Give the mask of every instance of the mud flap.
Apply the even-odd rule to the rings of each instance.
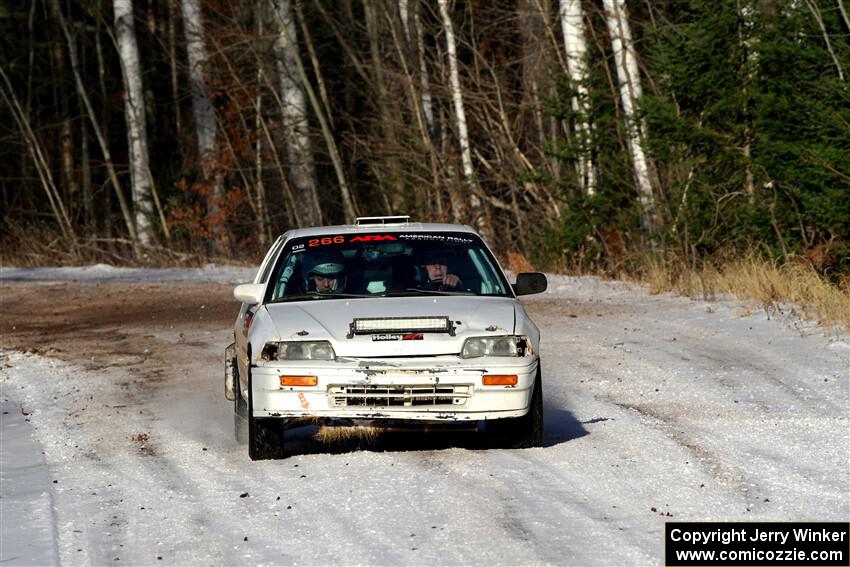
[[[226,399],[232,401],[236,400],[236,390],[238,379],[238,372],[236,358],[236,347],[235,343],[231,343],[225,350],[224,365],[225,363],[224,387]]]

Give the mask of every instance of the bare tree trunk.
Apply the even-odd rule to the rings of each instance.
[[[97,233],[96,225],[94,217],[94,208],[92,188],[91,165],[89,146],[88,128],[84,119],[79,122],[80,138],[80,160],[83,213],[83,220],[89,233],[93,235]],[[82,59],[86,61],[86,44],[82,43]],[[84,80],[88,78],[84,76]]]
[[[368,83],[370,79],[360,59],[346,39],[346,33],[340,31],[334,20],[319,0],[314,0],[313,5],[320,13],[328,25],[351,62],[353,69],[360,77],[364,82]],[[353,19],[353,15],[350,15],[351,11],[350,1],[346,0],[343,4],[343,8],[336,8],[342,11],[349,22]]]
[[[842,0],[837,0],[838,7],[846,27],[850,32],[850,18],[844,5]]]
[[[464,185],[467,190],[471,220],[473,224],[486,240],[492,242],[492,237],[483,204],[477,193],[478,189],[471,157],[471,152],[467,128],[465,112],[459,76],[455,39],[452,21],[448,9],[448,0],[439,0],[439,6],[446,38],[450,86],[455,114],[461,158]]]
[[[587,103],[588,93],[586,84],[588,79],[588,75],[586,63],[587,51],[583,11],[580,0],[560,0],[560,19],[563,32],[566,56],[567,72],[577,94],[573,97],[571,102],[573,110],[577,115],[575,130],[581,149],[578,165],[578,170],[582,186],[587,195],[593,195],[596,190],[596,171],[591,157],[590,147],[592,128],[589,118]]]
[[[203,19],[199,0],[180,0],[189,65],[189,72],[198,151],[204,178],[211,187],[207,202],[208,215],[216,218],[223,195],[223,182],[219,169],[216,146],[217,130],[215,111],[211,103],[206,75],[209,57],[205,42]],[[224,227],[217,223],[213,227],[213,240],[210,247],[215,251],[219,248]]]
[[[113,0],[114,20],[125,89],[125,111],[130,160],[131,191],[136,229],[142,246],[149,247],[155,242],[155,235],[152,222],[151,200],[154,189],[150,170],[147,141],[145,108],[143,97],[138,48],[136,40],[132,0]],[[163,219],[163,228],[167,230]]]
[[[303,0],[296,0],[296,15],[299,23],[299,27],[304,37],[304,43],[314,69],[320,69],[319,58],[315,50],[309,28],[303,13]],[[317,83],[321,100],[325,108],[332,109],[330,100],[322,73],[317,73],[315,78]],[[333,117],[329,111],[327,118],[329,123],[333,128]]]
[[[259,224],[259,242],[262,247],[266,247],[271,236],[269,226],[263,172],[263,158],[262,154],[263,148],[262,139],[258,134],[255,144],[255,177],[257,212]],[[261,87],[264,83],[264,75],[262,63],[258,61],[257,78],[257,95],[255,105],[255,118],[254,131],[259,134],[262,124],[262,107],[263,100]],[[259,0],[255,7],[255,11],[257,23],[257,36],[262,38],[264,33],[263,24],[264,20],[263,5],[263,0]]]
[[[316,226],[322,223],[322,211],[319,199],[314,160],[309,132],[309,123],[305,94],[298,71],[298,48],[296,30],[290,0],[276,0],[276,14],[278,26],[278,34],[275,44],[277,55],[277,66],[282,104],[283,126],[286,133],[286,143],[289,166],[289,176],[296,192],[298,201],[303,207],[296,216],[301,226]]]
[[[95,25],[95,52],[97,63],[97,72],[99,92],[102,101],[108,100],[107,96],[106,81],[106,71],[102,45],[102,18],[97,17]],[[103,235],[107,242],[108,249],[112,252],[114,247],[112,213],[112,193],[106,190],[102,196],[102,210],[104,214],[96,215],[96,218],[102,221]],[[101,108],[101,115],[96,118],[104,129],[108,131],[109,125],[109,113],[107,109],[107,105],[103,104]],[[86,108],[85,102],[77,91],[80,106]]]
[[[279,22],[281,30],[290,29],[291,33],[280,33],[279,37],[290,46],[285,52],[290,56],[297,72],[297,77],[305,91],[319,123],[331,160],[339,186],[346,223],[353,223],[357,215],[355,203],[347,182],[339,152],[328,123],[325,112],[308,78],[304,65],[297,47],[297,40],[288,0],[278,0],[278,7],[286,8],[282,18],[279,10]],[[314,72],[319,73],[320,69],[316,68]],[[284,27],[287,25],[292,26],[291,28]]]
[[[746,70],[746,79],[742,87],[743,96],[742,113],[744,120],[744,129],[742,145],[742,154],[744,159],[745,173],[745,182],[744,189],[750,204],[754,204],[755,194],[755,185],[751,157],[752,144],[754,136],[752,116],[750,110],[750,98],[749,91],[753,76],[753,67],[756,63],[756,53],[751,49],[753,24],[753,6],[745,0],[737,0],[737,10],[740,17],[740,22],[738,29],[739,46],[744,58],[743,63]]]
[[[134,255],[138,258],[142,257],[143,251],[139,241],[129,206],[123,194],[122,189],[115,170],[108,145],[94,111],[81,77],[74,38],[71,34],[60,8],[58,0],[51,0],[51,10],[59,22],[67,43],[73,73],[78,94],[84,105],[100,147],[111,183],[113,187],[121,209],[123,218],[134,250]]]
[[[416,40],[416,57],[419,64],[419,74],[422,109],[430,138],[432,175],[433,179],[434,211],[436,218],[441,220],[445,218],[442,191],[444,175],[440,167],[440,155],[437,150],[442,147],[442,134],[438,117],[439,113],[435,112],[433,99],[431,90],[428,66],[425,55],[424,31],[420,15],[421,3],[417,0],[414,5],[413,16],[413,23]]]
[[[61,198],[59,191],[54,182],[50,168],[45,157],[40,143],[32,130],[29,120],[22,109],[4,68],[0,65],[0,76],[4,80],[0,94],[11,111],[16,122],[25,140],[30,152],[53,214],[59,226],[63,236],[71,242],[73,248],[76,249],[76,236]]]
[[[128,141],[131,172],[131,194],[135,208],[137,201],[141,198],[136,189],[133,174],[134,162],[140,154],[144,156],[145,167],[137,173],[146,173],[148,192],[148,197],[152,199],[165,238],[170,240],[170,231],[167,225],[164,214],[150,168],[147,147],[146,120],[145,116],[146,96],[142,91],[141,74],[141,68],[138,57],[138,49],[135,40],[135,25],[130,36],[133,40],[131,44],[135,49],[131,49],[121,44],[115,33],[107,28],[108,33],[118,53],[122,68],[122,78],[124,82],[125,97],[132,91],[137,102],[131,108],[129,99],[125,98],[125,121],[127,123]],[[135,52],[135,66],[138,71],[135,77],[130,76],[130,82],[128,82],[123,55],[125,51],[128,53]],[[136,128],[144,147],[144,152],[139,152],[140,146],[134,147],[134,128]],[[131,127],[130,110],[137,114],[141,108],[141,121]],[[147,215],[152,215],[149,203],[145,200],[138,203],[141,211],[147,209]],[[150,219],[146,217],[151,242],[155,237]],[[149,99],[153,99],[153,93],[149,88],[147,93]],[[138,223],[139,210],[135,210],[136,222]],[[148,25],[153,25],[149,12]],[[132,81],[138,82],[136,85],[130,86]],[[150,107],[156,107],[151,102]],[[138,115],[134,119],[139,120]]]
[[[35,66],[35,45],[34,22],[36,11],[36,0],[30,0],[27,22],[28,52],[26,88],[25,97],[23,104],[23,110],[24,116],[28,122],[30,121],[32,104],[32,85]],[[31,161],[28,157],[26,152],[20,152],[20,165],[21,177],[24,179],[31,179],[31,174],[30,169]],[[27,191],[24,195],[24,202],[29,202],[31,195],[31,191]]]
[[[94,206],[92,188],[91,168],[88,136],[87,127],[84,121],[80,123],[80,133],[82,184],[83,208],[85,221],[91,233],[97,233],[96,229],[94,215]]]
[[[180,139],[182,127],[181,107],[179,93],[178,72],[176,50],[176,28],[175,24],[176,12],[174,4],[174,0],[168,0],[168,49],[170,68],[170,74],[172,94],[172,105],[174,109],[175,117],[175,129],[178,140]]]
[[[102,102],[103,101],[102,118],[104,127],[108,129],[108,119],[109,115],[106,102],[108,98],[106,86],[106,65],[104,59],[101,38],[101,18],[97,18],[96,22],[95,41],[95,49],[98,66],[98,83]]]
[[[438,126],[435,117],[434,106],[432,98],[428,69],[425,57],[424,34],[420,16],[420,5],[418,0],[414,6],[413,19],[416,34],[417,58],[419,62],[419,71],[422,106],[432,143],[433,147],[439,147],[440,143],[440,135]]]
[[[205,178],[209,179],[212,175],[212,169],[215,165],[216,127],[215,112],[210,100],[206,78],[206,69],[209,57],[205,43],[203,22],[199,0],[181,0],[181,6],[188,59],[194,117],[199,156]]]
[[[544,31],[547,25],[547,14],[535,0],[519,0],[517,4],[517,25],[521,37],[522,69],[522,104],[520,110],[520,128],[516,129],[515,139],[525,147],[541,147],[545,144],[539,95],[541,84],[545,80],[547,63],[545,50],[546,46]]]
[[[25,117],[29,120],[32,100],[32,83],[35,55],[34,21],[36,10],[36,0],[30,0],[30,8],[27,21],[28,41],[29,48],[28,51],[28,68],[27,77],[26,96],[24,106]]]
[[[440,187],[440,178],[438,160],[429,129],[421,97],[417,91],[416,85],[411,68],[414,57],[414,44],[409,23],[410,15],[408,8],[407,0],[399,0],[398,5],[404,36],[404,44],[399,40],[395,26],[390,26],[394,43],[401,62],[405,78],[411,112],[415,118],[422,140],[423,147],[428,154],[432,182],[432,186],[436,188]],[[415,206],[419,213],[424,215],[433,216],[430,206],[430,192],[424,183],[417,183],[415,190]]]
[[[388,187],[392,212],[397,213],[403,210],[403,189],[401,182],[400,168],[395,153],[397,149],[397,135],[394,121],[394,117],[398,116],[399,111],[394,101],[389,98],[385,79],[384,64],[380,50],[380,26],[377,11],[374,0],[364,0],[363,5],[373,71],[372,82],[375,86],[377,93],[377,104],[380,115],[382,141],[380,145],[384,147],[381,158],[387,165],[390,183]]]
[[[67,202],[66,206],[70,208],[79,190],[75,177],[74,148],[68,93],[64,92],[66,81],[66,73],[65,56],[61,31],[57,28],[53,36],[53,47],[52,52],[54,59],[57,79],[55,83],[58,90],[59,107],[61,115],[60,130],[60,145],[63,185],[65,190],[64,195]]]
[[[843,83],[845,80],[843,69],[834,51],[820,11],[815,0],[804,0],[807,6],[811,12],[821,30],[827,49],[836,67],[839,78]],[[843,6],[839,0],[839,6],[842,16],[846,18],[846,13],[844,10]]]
[[[624,0],[603,0],[607,24],[611,38],[614,57],[620,89],[620,94],[630,151],[633,163],[635,180],[641,206],[642,224],[646,234],[654,234],[656,224],[655,201],[649,173],[649,166],[644,147],[644,129],[635,116],[635,107],[642,93],[637,61],[635,54]]]
[[[269,238],[271,237],[266,206],[266,199],[263,175],[263,160],[262,153],[263,149],[262,138],[258,135],[255,144],[255,177],[257,209],[259,225],[259,244],[264,247],[267,246]],[[258,94],[256,105],[255,130],[259,132],[261,126],[262,96]]]

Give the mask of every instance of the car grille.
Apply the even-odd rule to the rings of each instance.
[[[472,385],[447,385],[435,384],[413,385],[385,385],[368,384],[364,385],[352,385],[330,386],[328,392],[331,407],[357,407],[361,406],[374,407],[448,406],[463,405],[472,392]]]

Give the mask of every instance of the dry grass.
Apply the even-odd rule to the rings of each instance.
[[[380,428],[368,426],[333,426],[321,425],[314,436],[317,441],[328,444],[347,444],[355,441],[367,445],[374,443],[380,435],[382,431]]]
[[[5,227],[5,232],[0,232],[0,267],[78,266],[102,263],[125,267],[201,267],[209,263],[254,266],[258,265],[265,252],[257,247],[241,248],[237,247],[227,252],[213,254],[206,250],[194,250],[184,242],[175,242],[152,246],[146,249],[142,258],[134,258],[131,242],[122,238],[108,239],[79,235],[75,243],[69,241],[53,228],[39,225],[26,225],[10,222]]]
[[[652,292],[674,291],[689,296],[713,300],[716,294],[728,294],[743,300],[755,300],[767,309],[776,308],[781,303],[798,305],[804,318],[817,320],[827,326],[836,325],[850,331],[850,283],[845,276],[836,284],[827,281],[809,262],[801,261],[781,264],[753,256],[731,261],[720,266],[709,266],[699,269],[695,269],[657,259],[649,260],[642,275],[642,281],[648,284]]]
[[[511,251],[507,252],[507,267],[512,273],[517,274],[524,272],[532,272],[536,271],[534,267],[522,253]]]
[[[653,293],[672,291],[692,297],[714,300],[717,293],[728,294],[743,300],[755,300],[768,309],[777,308],[782,303],[799,306],[804,317],[850,330],[850,280],[844,275],[834,284],[817,272],[810,259],[801,258],[781,264],[752,253],[741,258],[724,262],[706,263],[700,268],[691,267],[680,261],[671,261],[654,256],[641,261],[633,254],[632,261],[619,263],[616,269],[610,268],[596,274],[624,280],[637,280],[648,285]],[[58,232],[9,222],[5,234],[0,234],[0,266],[32,267],[36,266],[77,265],[104,262],[119,266],[175,267],[201,266],[210,261],[228,264],[255,265],[259,258],[246,258],[243,250],[238,261],[232,257],[214,258],[205,253],[158,248],[149,250],[145,259],[141,261],[130,258],[128,242],[121,240],[81,239],[73,251]],[[367,433],[356,428],[337,428],[319,434],[329,442],[373,438],[378,431]],[[523,254],[511,251],[503,259],[514,274],[536,270]],[[580,261],[568,263],[567,255],[548,268],[556,273],[587,274]]]

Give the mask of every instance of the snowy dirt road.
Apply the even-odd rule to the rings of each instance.
[[[303,436],[289,445],[295,454],[278,462],[251,462],[232,434],[232,406],[223,396],[222,355],[238,305],[230,298],[231,286],[223,283],[106,281],[2,282],[0,385],[3,399],[21,405],[45,454],[61,564],[556,564],[561,565],[662,564],[665,520],[847,520],[850,516],[850,340],[727,302],[712,303],[647,294],[640,288],[582,278],[551,278],[549,292],[524,301],[542,332],[546,447],[522,450],[486,450],[476,434],[394,435],[374,441],[327,445]]]

